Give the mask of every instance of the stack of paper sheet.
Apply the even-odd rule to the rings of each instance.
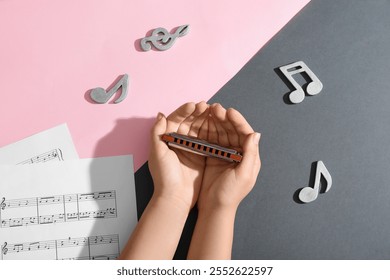
[[[123,248],[137,222],[133,161],[132,155],[90,159],[79,159],[66,125],[61,125],[0,149],[0,218],[0,232],[1,258],[5,260],[12,259],[116,259]]]

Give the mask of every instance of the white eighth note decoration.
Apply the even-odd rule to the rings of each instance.
[[[116,100],[113,102],[117,104],[121,102],[127,97],[128,87],[128,78],[129,80],[128,74],[124,74],[115,84],[108,92],[102,88],[101,87],[95,88],[91,90],[90,95],[91,99],[97,103],[102,104],[106,103],[120,88],[122,88],[120,97]]]
[[[315,182],[313,188],[309,187],[306,187],[302,189],[299,193],[299,198],[302,202],[307,203],[314,201],[318,196],[318,194],[320,190],[320,182],[321,176],[323,176],[327,183],[326,189],[325,190],[325,194],[331,188],[332,184],[332,178],[329,172],[322,161],[318,161],[317,163],[315,177]]]
[[[299,73],[306,72],[312,81],[308,85],[306,89],[307,94],[312,95],[316,95],[322,91],[323,85],[316,75],[315,75],[302,60],[297,62],[293,63],[279,68],[281,71],[294,87],[295,89],[289,94],[289,98],[292,103],[296,104],[301,102],[304,100],[305,96],[304,90],[292,76]]]

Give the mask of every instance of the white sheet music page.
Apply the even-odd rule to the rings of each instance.
[[[131,155],[91,159],[71,160],[59,162],[52,161],[45,164],[7,165],[0,166],[0,233],[1,259],[5,260],[12,259],[115,259],[124,247],[137,222],[133,159]]]
[[[0,164],[25,164],[40,163],[52,161],[61,161],[71,159],[77,159],[79,158],[72,139],[66,124],[63,124],[44,131],[24,139],[1,148],[0,149]]]

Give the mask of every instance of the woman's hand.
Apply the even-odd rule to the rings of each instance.
[[[243,160],[239,163],[232,163],[210,157],[206,159],[205,168],[200,195],[198,203],[198,208],[222,207],[237,208],[242,199],[251,191],[256,181],[261,165],[259,154],[259,147],[260,134],[255,132],[242,115],[234,109],[225,109],[219,104],[213,104],[210,108],[211,115],[201,128],[201,131],[207,130],[207,140],[212,143],[238,150],[243,154]]]
[[[198,137],[202,126],[209,115],[209,107],[204,101],[197,104],[193,103],[186,103],[173,112],[166,118],[160,113],[154,126],[151,132],[151,147],[149,159],[149,167],[154,183],[154,189],[153,199],[166,199],[171,200],[189,211],[195,204],[198,198],[205,166],[206,158],[198,155],[177,149],[170,149],[165,142],[161,141],[161,135],[167,133],[176,132],[180,134]]]
[[[211,115],[203,125],[200,130],[200,134],[204,140],[207,134],[207,141],[226,147],[230,147],[240,151],[243,155],[243,160],[239,163],[231,163],[219,159],[208,157],[206,162],[201,189],[198,201],[198,218],[192,238],[188,255],[188,259],[230,259],[233,241],[234,223],[236,211],[239,204],[242,200],[252,189],[256,181],[261,165],[258,146],[260,137],[260,133],[255,133],[251,127],[240,113],[233,109],[225,110],[220,104],[213,104],[210,108]]]
[[[170,149],[161,139],[162,134],[173,132],[197,137],[200,129],[209,114],[208,105],[204,102],[197,103],[187,103],[180,107],[166,118],[160,113],[151,132],[151,146],[149,160],[149,166],[154,183],[154,192],[151,200],[142,215],[125,248],[121,254],[120,259],[172,259],[176,249],[190,209],[193,207],[198,197],[205,165],[205,158],[201,156],[175,149]]]

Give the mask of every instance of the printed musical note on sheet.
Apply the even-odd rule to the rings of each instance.
[[[50,164],[40,164],[6,165],[0,166],[0,228],[0,240],[2,259],[116,259],[123,248],[137,222],[137,218],[133,164],[132,156],[119,156],[103,158],[62,161],[54,161]]]
[[[18,163],[18,165],[21,164],[25,164],[42,163],[54,160],[60,161],[64,161],[61,149],[58,148],[47,152],[33,157]]]
[[[1,148],[0,149],[0,164],[26,164],[41,163],[66,160],[79,158],[72,140],[70,133],[66,124],[63,124],[44,131],[24,139]]]

